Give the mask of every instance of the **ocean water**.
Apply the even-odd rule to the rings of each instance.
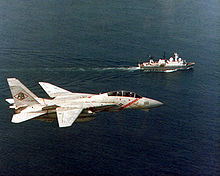
[[[1,0],[0,5],[0,108],[0,175],[105,175],[133,175],[137,176],[152,175],[220,175],[219,149],[220,135],[220,87],[219,83],[220,35],[220,8],[218,0],[182,1],[175,0],[147,1],[135,0],[119,1],[95,0],[91,1],[79,0],[54,1],[48,0],[29,1],[21,0],[7,1]],[[38,84],[39,81],[49,82],[73,92],[96,93],[118,90],[130,90],[147,97],[162,101],[165,105],[147,112],[135,110],[130,110],[113,113],[99,113],[94,121],[83,123],[75,123],[71,128],[58,128],[57,121],[49,123],[33,120],[14,125],[10,121],[13,114],[4,100],[11,97],[7,82],[7,77],[15,77],[22,81],[28,88],[40,97],[48,97]],[[165,50],[167,58],[177,51],[182,58],[196,63],[195,68],[191,70],[169,73],[150,73],[142,72],[136,68],[137,63],[146,60],[150,54],[156,58],[162,57]]]

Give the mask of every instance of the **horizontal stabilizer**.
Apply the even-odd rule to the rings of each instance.
[[[14,104],[15,102],[13,98],[9,98],[4,100],[10,104]]]
[[[62,108],[57,108],[57,115],[59,127],[68,127],[72,125],[73,123],[78,117],[82,111],[84,109],[78,109]]]
[[[32,119],[41,115],[45,114],[45,112],[35,113],[26,112],[24,113],[14,114],[12,118],[11,122],[15,123],[19,123]]]

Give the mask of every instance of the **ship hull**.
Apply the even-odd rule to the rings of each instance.
[[[139,67],[140,69],[145,71],[148,72],[171,72],[181,70],[185,70],[192,69],[195,63],[188,63],[187,65],[181,66],[147,66],[139,65]]]

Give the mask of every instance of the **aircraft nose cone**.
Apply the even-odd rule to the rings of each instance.
[[[159,101],[155,100],[151,100],[150,102],[150,106],[153,107],[158,107],[163,105],[163,103]]]

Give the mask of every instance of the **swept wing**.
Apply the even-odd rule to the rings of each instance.
[[[75,95],[75,98],[79,98],[83,97],[84,98],[92,95],[94,94],[78,93],[74,93],[59,87],[51,84],[49,83],[43,82],[39,82],[40,85],[51,98],[53,98],[61,96],[69,96],[74,97]]]
[[[58,122],[60,128],[61,127],[67,127],[72,125],[74,121],[75,121],[82,111],[84,109],[74,109],[59,107],[61,108],[58,108],[56,109]]]
[[[83,104],[81,108],[73,107],[60,107],[56,108],[57,117],[58,121],[59,127],[67,127],[71,126],[78,117],[79,117],[83,110],[88,110],[87,112],[88,114],[93,113],[99,112],[102,111],[108,111],[110,109],[116,108],[120,107],[114,104],[107,104],[103,105],[97,104],[93,104],[92,108],[91,105],[92,104],[86,103],[84,104]],[[90,113],[88,112],[91,111]]]

